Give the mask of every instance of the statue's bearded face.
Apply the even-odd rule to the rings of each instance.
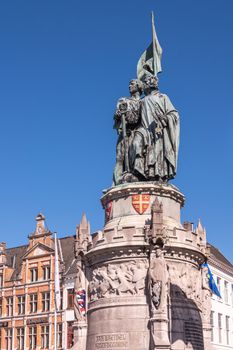
[[[139,89],[138,84],[136,80],[131,80],[129,84],[129,90],[130,94],[133,94],[139,91]]]
[[[155,89],[158,88],[158,79],[156,77],[152,76],[146,76],[144,79],[144,86],[145,90]]]

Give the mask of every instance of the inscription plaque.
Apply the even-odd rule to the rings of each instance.
[[[110,333],[106,334],[102,334],[95,337],[95,349],[102,349],[121,350],[128,350],[129,348],[129,337],[128,333]]]
[[[88,305],[88,308],[89,310],[97,308],[108,305],[116,305],[114,304],[121,305],[136,305],[134,304],[141,305],[147,305],[146,302],[146,297],[144,296],[139,296],[135,297],[131,296],[133,297],[123,297],[109,298],[105,298],[90,302]]]

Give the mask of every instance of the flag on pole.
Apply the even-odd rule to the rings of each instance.
[[[55,232],[55,304],[56,310],[59,310],[60,308],[61,301],[60,286],[59,269],[58,251],[57,242],[57,237]]]
[[[77,292],[76,296],[77,300],[77,301],[81,315],[84,316],[86,315],[86,293],[85,289],[79,289]]]
[[[206,263],[205,263],[200,266],[203,268],[207,268],[208,270],[207,274],[209,285],[210,290],[220,298],[221,298],[221,295],[219,290],[217,286],[213,277],[213,275],[210,269],[208,264]]]
[[[137,75],[138,79],[142,80],[144,75],[147,73],[157,76],[158,73],[162,72],[161,61],[162,53],[162,49],[158,40],[158,39],[155,28],[154,19],[154,15],[152,11],[152,42],[148,48],[144,51],[138,62],[137,67]]]

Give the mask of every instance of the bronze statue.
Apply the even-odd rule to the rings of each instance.
[[[144,89],[145,97],[140,100],[142,92],[142,83],[138,80],[131,80],[129,87],[131,97],[126,97],[119,99],[115,114],[115,126],[119,135],[116,153],[116,164],[114,172],[114,186],[126,182],[149,181],[159,181],[166,182],[175,177],[177,168],[177,163],[179,143],[179,114],[173,106],[168,96],[159,92],[158,87],[158,78],[147,72],[144,76]]]
[[[148,133],[141,123],[141,114],[140,116],[141,104],[140,97],[143,91],[143,85],[138,79],[132,79],[129,84],[129,90],[132,97],[123,97],[118,100],[117,106],[114,118],[115,122],[114,128],[116,128],[119,135],[116,150],[116,165],[114,171],[113,181],[115,185],[126,182],[130,182],[142,180],[145,180],[145,176],[144,172],[145,166],[145,156],[144,152],[148,141]]]
[[[148,181],[153,181],[166,182],[175,177],[177,170],[177,164],[179,144],[179,135],[180,131],[179,114],[172,104],[168,96],[159,92],[157,74],[162,71],[161,63],[162,49],[159,43],[155,29],[154,22],[154,17],[152,12],[152,43],[144,52],[138,61],[137,70],[138,79],[131,80],[129,87],[131,97],[126,97],[119,99],[115,115],[115,126],[119,135],[116,154],[116,164],[113,179],[114,186],[125,182]],[[144,91],[144,98],[140,98]]]
[[[147,161],[146,163],[147,167],[145,170],[147,179],[152,180],[161,180],[165,182],[170,179],[174,178],[176,174],[179,143],[179,135],[180,131],[179,122],[179,115],[167,95],[160,93],[158,89],[158,79],[154,76],[150,74],[146,74],[144,78],[145,97],[142,99],[141,106],[141,122],[148,131],[149,135],[149,142],[147,150]]]

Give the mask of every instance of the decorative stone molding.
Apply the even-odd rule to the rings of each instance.
[[[106,204],[114,199],[118,199],[127,196],[137,194],[148,194],[157,196],[170,198],[180,203],[182,208],[184,206],[185,198],[183,194],[174,185],[154,182],[141,182],[116,186],[109,189],[105,192],[101,199],[102,204],[105,209]]]
[[[119,297],[116,296],[112,298],[104,298],[90,302],[88,306],[89,313],[90,312],[94,310],[108,306],[114,307],[115,306],[122,306],[129,305],[127,306],[140,305],[144,305],[147,303],[146,296],[143,296],[136,295],[132,296],[123,296]]]

